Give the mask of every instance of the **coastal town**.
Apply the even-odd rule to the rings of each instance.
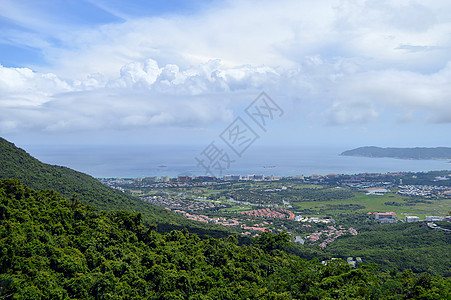
[[[427,199],[435,197],[451,197],[451,187],[436,186],[424,185],[399,185],[397,194],[403,195],[421,197],[427,198]]]
[[[210,176],[178,176],[172,178],[168,176],[135,178],[104,178],[99,181],[109,186],[138,197],[144,201],[172,211],[190,220],[227,227],[245,236],[257,237],[263,232],[288,232],[294,242],[324,248],[341,237],[358,235],[358,224],[391,224],[401,222],[430,222],[448,220],[446,214],[451,208],[447,199],[451,199],[451,174],[428,175],[397,172],[388,174],[368,173],[349,175],[336,175],[338,174],[283,177],[256,175],[227,175],[222,178],[217,178]],[[439,213],[438,208],[432,208],[429,214],[414,209],[417,203],[427,204],[440,199],[447,201],[448,209],[439,208],[446,213]],[[355,201],[356,196],[391,200],[383,202],[378,211],[366,210],[362,202]],[[397,207],[404,207],[399,213],[392,211]],[[404,213],[406,208],[412,208],[409,214]],[[423,184],[411,184],[420,180]]]

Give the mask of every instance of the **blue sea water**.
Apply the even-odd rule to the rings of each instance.
[[[166,176],[175,177],[179,175],[188,175],[192,176],[205,175],[205,171],[195,160],[206,147],[200,146],[163,146],[159,145],[149,146],[69,146],[65,145],[43,146],[31,145],[24,147],[29,153],[41,161],[46,163],[65,166],[99,178],[120,177],[127,178],[151,176]],[[234,156],[229,168],[223,170],[222,175],[230,174],[239,175],[258,174],[280,176],[287,176],[321,174],[354,174],[367,172],[374,173],[383,173],[401,171],[414,171],[451,170],[451,164],[444,160],[406,160],[387,158],[373,158],[341,156],[338,154],[348,149],[333,147],[316,147],[308,146],[288,147],[252,146],[240,157]],[[217,171],[214,175],[219,175]]]

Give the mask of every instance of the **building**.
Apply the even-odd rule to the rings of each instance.
[[[170,180],[169,176],[161,176],[161,181],[164,182],[169,182]]]
[[[196,180],[205,181],[212,181],[216,180],[216,177],[214,176],[199,176],[195,177]]]
[[[241,179],[241,176],[239,175],[225,175],[223,178],[224,180],[229,181],[237,181]]]
[[[325,176],[327,179],[332,179],[337,178],[340,176],[336,174],[329,174]]]
[[[351,268],[355,268],[356,266],[356,261],[353,260],[353,257],[348,257],[347,259],[347,263],[349,264]]]
[[[145,177],[143,180],[143,181],[148,182],[157,182],[157,177],[155,176],[151,176],[153,177]]]
[[[374,215],[374,219],[379,223],[397,223],[396,213],[392,212],[380,213],[376,212],[372,215]]]
[[[193,178],[191,176],[178,176],[178,180],[176,180],[180,182],[191,181]]]
[[[439,221],[443,221],[444,219],[444,217],[436,216],[426,216],[426,221],[430,222]]]
[[[255,175],[248,175],[244,178],[246,178],[246,180],[250,180],[250,181],[254,180],[256,181],[260,181],[264,180],[264,175],[257,175],[253,174]]]
[[[416,216],[407,216],[405,217],[405,221],[406,223],[413,222],[419,222],[420,220],[420,218]]]
[[[296,236],[294,243],[295,241],[295,243],[299,243],[303,245],[305,244],[305,240],[300,236]]]

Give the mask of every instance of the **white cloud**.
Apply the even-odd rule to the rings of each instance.
[[[49,73],[45,74],[33,72],[30,68],[7,68],[0,65],[0,107],[7,105],[12,107],[29,106],[35,106],[47,102],[50,96],[56,93],[69,91],[73,89],[69,84],[64,81],[59,79],[55,74]]]
[[[278,75],[270,68],[245,66],[241,68],[224,68],[219,61],[214,61],[184,70],[175,65],[167,65],[160,68],[157,62],[151,59],[141,62],[133,62],[122,67],[119,78],[106,82],[103,77],[95,74],[84,81],[77,80],[69,83],[62,81],[52,74],[42,74],[26,69],[4,68],[0,69],[0,108],[0,132],[5,132],[32,129],[51,131],[104,129],[119,129],[162,126],[202,126],[206,124],[231,121],[233,116],[232,108],[228,106],[230,96],[237,92],[260,88],[270,77],[265,74]]]
[[[112,80],[118,75],[118,71],[123,65],[151,57],[163,65],[171,63],[186,68],[220,58],[226,66],[265,65],[275,68],[293,68],[307,56],[320,55],[329,59],[339,56],[365,59],[367,68],[383,68],[395,62],[400,68],[410,70],[432,68],[439,69],[449,58],[451,43],[448,35],[451,24],[447,11],[451,11],[451,4],[441,1],[433,1],[425,5],[411,2],[329,1],[322,0],[314,3],[303,1],[286,1],[282,3],[271,1],[250,1],[228,2],[196,14],[134,19],[115,24],[108,24],[88,30],[74,30],[71,35],[66,32],[55,32],[56,38],[61,41],[57,46],[46,48],[47,58],[51,63],[51,71],[56,72],[63,77],[81,77],[100,72]],[[410,51],[409,47],[423,47],[434,51]]]
[[[30,28],[36,26],[41,33],[30,39],[30,33],[18,34],[14,31],[4,33],[4,40],[27,46],[42,48],[49,64],[32,68],[0,68],[0,132],[36,128],[43,130],[62,131],[72,129],[137,128],[173,126],[201,126],[215,122],[228,122],[242,105],[263,90],[289,103],[300,102],[291,106],[300,108],[303,117],[320,124],[343,125],[393,121],[388,119],[395,115],[395,121],[410,123],[451,123],[451,66],[451,37],[451,2],[430,0],[427,4],[413,1],[321,1],[294,1],[229,1],[194,14],[143,18],[127,17],[127,21],[107,24],[89,29],[65,25],[63,30],[52,30],[51,22],[27,10],[27,17],[17,17],[17,24]],[[2,16],[14,19],[19,7],[8,1]]]
[[[273,69],[269,67],[261,66],[254,67],[249,65],[236,67],[225,67],[220,60],[212,60],[190,68],[181,71],[177,65],[169,64],[163,67],[159,67],[158,63],[152,59],[148,59],[143,63],[135,62],[127,64],[121,68],[120,77],[109,82],[107,86],[111,88],[122,88],[145,89],[153,90],[163,93],[175,94],[196,95],[208,93],[233,91],[238,90],[244,90],[252,88],[262,89],[267,84],[279,78],[279,74]]]
[[[331,108],[326,111],[325,116],[329,124],[334,125],[340,125],[353,123],[356,124],[364,124],[373,121],[377,118],[378,114],[372,104],[367,102],[362,101],[358,102],[344,101],[346,102],[337,102],[333,104]]]
[[[242,92],[255,96],[260,90],[268,90],[276,97],[288,97],[289,101],[301,101],[315,122],[335,125],[362,124],[376,121],[387,111],[395,112],[402,121],[419,121],[408,117],[420,112],[425,115],[421,122],[451,122],[449,117],[451,88],[451,63],[437,73],[429,74],[394,70],[366,71],[353,61],[341,60],[330,63],[322,60],[319,56],[306,58],[300,67],[281,72],[265,66],[254,67],[249,65],[237,67],[225,67],[219,59],[185,69],[172,64],[161,67],[152,59],[127,64],[121,68],[120,76],[116,80],[105,81],[101,75],[94,75],[84,81],[64,82],[54,75],[33,72],[29,69],[0,68],[0,83],[1,131],[8,131],[35,128],[52,131],[82,129],[131,128],[161,126],[200,126],[216,122],[229,122],[233,117],[233,111],[245,101],[250,101],[249,96],[243,97]],[[243,100],[230,102],[232,96]]]
[[[161,70],[158,65],[156,61],[151,59],[147,59],[144,63],[135,62],[127,64],[121,68],[120,73],[120,79],[116,81],[116,85],[125,87],[129,86],[146,87],[152,85],[157,79],[161,75]]]
[[[4,92],[13,92],[23,90],[41,90],[48,91],[48,93],[52,93],[59,91],[69,90],[70,86],[65,82],[59,79],[56,75],[49,73],[45,74],[33,72],[30,68],[7,68],[0,65],[0,88]]]
[[[410,122],[419,123],[430,122],[434,123],[439,122],[450,122],[451,101],[451,61],[443,69],[431,74],[423,74],[415,72],[394,70],[366,71],[347,74],[343,73],[337,73],[333,80],[328,85],[330,90],[321,96],[330,99],[330,106],[326,110],[325,116],[330,124],[366,123],[375,121],[386,122],[386,118],[378,119],[384,115],[396,114],[401,122]]]

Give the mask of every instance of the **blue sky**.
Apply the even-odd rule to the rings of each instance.
[[[284,115],[270,123],[266,132],[261,132],[260,144],[295,145],[325,145],[351,147],[367,145],[390,146],[451,146],[451,3],[447,1],[276,1],[122,1],[116,0],[56,1],[20,1],[0,0],[0,136],[20,144],[196,144],[205,145],[216,138],[236,117],[245,115],[244,109],[264,90],[284,111]]]

